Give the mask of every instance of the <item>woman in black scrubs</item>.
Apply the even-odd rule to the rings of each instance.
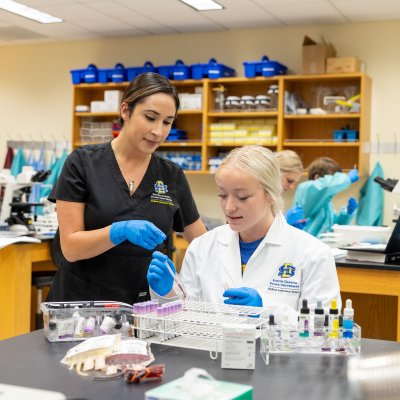
[[[185,175],[179,166],[153,153],[167,138],[179,106],[179,99],[176,90],[166,78],[154,73],[145,73],[134,79],[127,88],[122,99],[120,109],[121,130],[119,136],[111,142],[77,148],[67,159],[57,183],[48,199],[57,203],[59,230],[54,242],[53,252],[58,269],[47,301],[100,300],[114,300],[131,304],[149,298],[146,274],[154,250],[159,249],[166,237],[174,230],[182,233],[189,242],[206,231],[201,221]]]

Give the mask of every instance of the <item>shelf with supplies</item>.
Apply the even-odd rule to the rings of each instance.
[[[313,159],[322,156],[332,157],[345,169],[351,169],[356,164],[362,174],[369,167],[368,154],[362,152],[362,143],[370,141],[370,113],[371,79],[363,73],[350,74],[290,75],[272,77],[203,79],[197,80],[171,81],[179,92],[181,104],[174,126],[177,132],[184,132],[184,140],[177,137],[167,141],[160,147],[159,151],[175,157],[186,156],[195,157],[197,165],[187,173],[207,173],[214,171],[222,157],[232,148],[249,144],[260,144],[274,151],[289,149],[297,151],[306,167]],[[72,142],[74,147],[87,143],[93,143],[109,140],[116,135],[114,128],[119,116],[118,108],[121,93],[130,83],[87,84],[74,85]],[[106,91],[109,98],[114,101],[114,110],[102,109]],[[113,128],[107,125],[104,131],[97,131],[96,123],[111,123]],[[82,131],[83,126],[94,127],[94,131]],[[77,106],[86,106],[80,111],[76,111]],[[91,110],[92,101],[96,111]]]

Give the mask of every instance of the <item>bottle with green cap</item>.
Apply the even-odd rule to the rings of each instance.
[[[302,299],[302,307],[300,310],[299,323],[299,327],[298,329],[299,333],[299,337],[304,338],[308,338],[309,336],[309,322],[310,310],[308,307],[308,303],[306,299]]]

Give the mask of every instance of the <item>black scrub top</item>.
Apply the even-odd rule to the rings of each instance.
[[[118,221],[131,220],[144,220],[151,221],[168,236],[172,230],[182,232],[186,226],[196,221],[199,216],[188,182],[181,168],[172,162],[153,153],[147,170],[140,184],[131,198],[128,187],[121,173],[110,142],[104,144],[83,146],[77,149],[67,158],[60,176],[48,199],[53,202],[57,200],[85,203],[84,221],[86,231],[102,228]],[[126,241],[98,256],[70,263],[62,255],[58,231],[53,244],[53,253],[58,269],[47,301],[109,300],[120,301],[130,304],[148,299],[149,295],[147,280],[147,270],[154,250],[150,251]]]

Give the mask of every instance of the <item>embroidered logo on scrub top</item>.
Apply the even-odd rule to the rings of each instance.
[[[168,192],[167,185],[164,185],[162,181],[160,180],[154,184],[155,192],[159,194],[166,194]]]
[[[165,204],[167,205],[174,206],[174,204],[172,199],[168,194],[167,196],[168,190],[167,185],[164,184],[162,180],[157,180],[155,184],[154,185],[154,189],[155,193],[152,193],[150,201],[153,203]]]
[[[285,263],[279,267],[278,272],[278,276],[270,281],[268,286],[268,290],[274,292],[278,292],[292,294],[298,294],[300,291],[300,282],[297,280],[301,277],[296,276],[296,268],[290,263]]]

